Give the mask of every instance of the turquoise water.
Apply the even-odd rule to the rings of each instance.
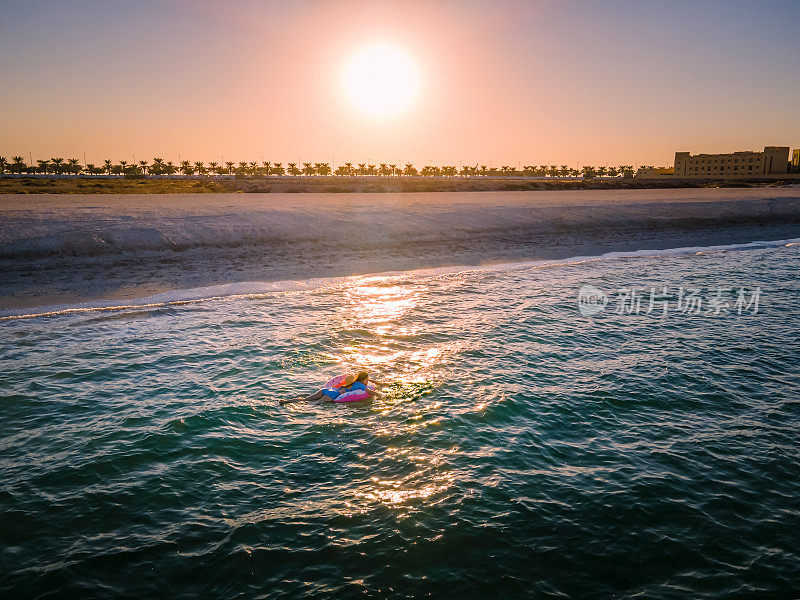
[[[0,321],[2,371],[0,375],[0,596],[11,598],[116,597],[313,598],[388,597],[533,598],[787,598],[799,596],[800,480],[797,431],[800,426],[800,316],[798,312],[800,245],[764,244],[724,250],[405,273],[297,284],[278,289],[171,304],[61,313]],[[712,314],[616,314],[613,301],[596,317],[586,318],[578,311],[578,289],[586,283],[609,292],[626,287],[669,286],[667,300],[677,304],[679,286],[761,288],[758,310]],[[386,398],[373,403],[277,406],[277,399],[313,390],[330,377],[354,365],[370,368],[386,385]]]

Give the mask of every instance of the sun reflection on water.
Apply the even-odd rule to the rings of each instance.
[[[420,281],[387,276],[372,276],[358,279],[345,289],[340,310],[342,330],[354,333],[344,338],[339,349],[339,361],[345,369],[365,368],[383,384],[384,397],[371,405],[371,412],[376,418],[368,423],[373,438],[386,445],[385,453],[363,457],[363,468],[373,474],[354,490],[353,508],[370,502],[399,507],[423,500],[429,502],[452,487],[455,476],[448,466],[447,451],[421,454],[415,438],[427,430],[440,428],[444,422],[441,415],[442,401],[429,397],[440,383],[447,380],[449,367],[462,346],[460,340],[448,340],[446,335],[439,343],[420,336],[433,332],[425,329],[424,309],[425,285]]]
[[[429,504],[438,500],[437,496],[444,496],[455,484],[457,477],[450,466],[450,455],[457,453],[457,448],[442,449],[438,454],[420,453],[414,449],[405,449],[389,446],[382,457],[383,469],[401,466],[412,466],[411,470],[406,469],[404,474],[395,476],[379,475],[370,476],[365,484],[361,486],[355,491],[354,506],[362,506],[366,503],[378,503],[398,508],[412,504],[416,501],[425,500]]]

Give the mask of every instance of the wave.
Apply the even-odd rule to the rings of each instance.
[[[45,307],[17,309],[0,309],[0,321],[50,317],[84,313],[106,312],[179,306],[210,301],[229,301],[264,298],[277,293],[298,293],[338,287],[377,278],[408,277],[431,277],[470,272],[481,272],[536,268],[546,269],[570,266],[597,261],[693,254],[698,255],[733,251],[800,246],[800,238],[789,239],[757,241],[735,244],[681,247],[651,250],[615,251],[592,256],[577,256],[564,259],[504,262],[479,266],[454,266],[402,271],[391,271],[346,277],[334,277],[268,282],[251,281],[175,290],[122,303],[107,301],[95,301]]]

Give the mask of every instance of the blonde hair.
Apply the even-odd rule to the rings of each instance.
[[[369,376],[369,372],[361,370],[357,373],[355,377],[355,381],[359,381],[363,382],[368,380]]]

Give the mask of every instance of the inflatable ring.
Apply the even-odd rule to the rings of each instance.
[[[342,393],[332,401],[337,402],[353,402],[362,401],[370,398],[370,393],[366,390],[358,390],[358,389]],[[368,382],[367,386],[368,390],[375,390],[374,384]]]

